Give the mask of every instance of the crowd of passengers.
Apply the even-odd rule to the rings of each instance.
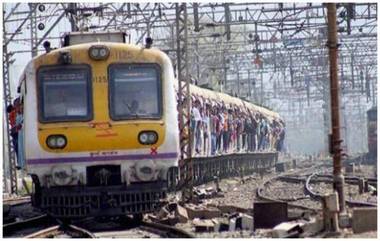
[[[191,121],[190,126],[191,132],[192,156],[212,156],[226,153],[268,151],[282,151],[283,149],[285,134],[285,125],[282,120],[270,119],[258,112],[255,112],[247,108],[231,104],[216,103],[200,96],[192,96],[191,103]]]

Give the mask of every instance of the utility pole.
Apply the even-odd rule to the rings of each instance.
[[[7,147],[6,145],[7,150],[3,149],[4,150],[3,157],[3,161],[8,159],[9,163],[8,163],[10,183],[10,193],[16,194],[18,189],[17,184],[16,159],[14,147],[12,144],[12,138],[10,134],[11,124],[9,118],[8,112],[5,112],[5,128],[2,129],[7,137]],[[5,21],[3,18],[3,91],[4,109],[6,110],[9,105],[12,104],[12,101],[10,85],[10,78],[9,71],[11,60],[12,53],[8,53],[7,35]],[[5,175],[5,169],[3,172],[4,177],[2,181],[6,180]],[[5,157],[7,151],[8,157],[9,158],[5,158]],[[4,185],[7,185],[6,181]]]
[[[76,23],[77,11],[77,3],[69,3],[68,6],[68,11],[70,14],[69,21],[70,19],[71,31],[73,32],[78,31],[78,28]]]
[[[250,70],[248,70],[248,94],[249,92],[248,96],[250,101],[252,101],[251,95],[252,97],[251,88],[251,79]]]
[[[260,69],[260,89],[261,87],[260,94],[260,104],[263,105],[264,99],[264,94],[263,79],[263,69]]]
[[[30,22],[30,29],[31,47],[31,52],[32,58],[36,56],[37,56],[38,52],[36,44],[38,40],[37,31],[37,22],[36,7],[37,3],[29,3],[29,8],[31,13]]]
[[[224,54],[223,57],[223,81],[224,79],[223,85],[223,89],[221,85],[220,87],[220,92],[226,92],[227,86],[227,69],[228,69],[226,60],[226,56]]]
[[[196,70],[196,80],[199,82],[201,78],[200,77],[200,66],[199,49],[199,39],[196,39],[195,42],[195,54]]]
[[[188,35],[187,30],[188,26],[187,17],[187,8],[186,3],[176,3],[176,31],[177,43],[176,47],[177,53],[177,63],[176,63],[178,74],[178,90],[179,102],[178,106],[179,118],[180,142],[180,158],[179,163],[180,179],[180,183],[179,187],[182,187],[182,198],[186,200],[192,199],[192,188],[193,174],[191,154],[191,144],[190,131],[190,84],[188,62]]]
[[[231,19],[231,15],[229,5],[229,3],[224,3],[225,17],[225,29],[226,37],[227,41],[231,40],[231,29],[230,25]]]
[[[376,87],[374,79],[371,79],[369,73],[368,74],[369,70],[367,73],[367,77],[369,80],[370,82],[371,80],[372,94],[372,106],[376,106],[377,104],[377,97],[375,93],[375,89]]]
[[[329,49],[329,56],[330,64],[329,68],[330,76],[331,114],[332,131],[331,140],[331,150],[333,157],[333,173],[334,179],[333,188],[338,194],[340,213],[345,213],[346,209],[345,208],[344,183],[344,177],[342,173],[341,148],[340,126],[339,105],[339,87],[338,72],[337,57],[338,49],[337,36],[336,13],[336,3],[327,3],[328,27],[328,40],[327,45]]]
[[[239,70],[237,70],[237,80],[238,84],[237,82],[238,86],[236,87],[238,87],[237,94],[238,92],[238,97],[240,97],[240,77]]]

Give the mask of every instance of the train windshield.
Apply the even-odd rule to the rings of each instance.
[[[91,87],[90,68],[87,66],[65,66],[43,67],[38,70],[39,98],[40,103],[39,108],[39,117],[41,122],[52,122],[75,121],[87,121],[92,119],[91,102]]]
[[[161,117],[161,91],[160,66],[153,64],[117,64],[109,66],[110,96],[111,117],[115,120],[132,119],[157,119]]]

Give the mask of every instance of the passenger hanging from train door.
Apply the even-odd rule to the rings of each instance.
[[[210,111],[210,129],[211,147],[211,156],[214,156],[216,153],[216,145],[217,131],[218,119],[216,115],[217,115],[217,107],[215,104],[211,106]]]
[[[236,152],[237,148],[237,130],[236,126],[237,116],[235,110],[235,106],[231,108],[230,119],[231,117],[231,128],[230,145],[230,149],[232,152]]]
[[[282,125],[279,135],[279,143],[277,149],[279,152],[283,152],[284,151],[284,147],[285,131],[285,123],[281,121],[280,121]]]
[[[241,144],[241,134],[240,113],[238,108],[236,105],[234,112],[235,110],[235,118],[234,123],[235,129],[234,134],[235,132],[235,139],[236,151],[239,152],[240,152]]]
[[[270,137],[271,129],[270,122],[266,117],[265,119],[265,133],[264,146],[264,150],[269,150],[270,148]]]
[[[208,151],[209,156],[211,156],[212,148],[211,130],[212,120],[212,115],[213,109],[212,100],[210,99],[208,99],[208,103],[209,103],[208,107],[209,119],[208,123],[209,129],[209,153]]]
[[[248,116],[247,116],[245,124],[245,129],[247,137],[247,147],[246,151],[249,152],[253,151],[251,150],[252,142],[252,119]]]
[[[214,112],[214,119],[213,117],[215,128],[215,155],[218,154],[220,146],[220,135],[221,131],[220,124],[220,116],[219,118],[220,105],[217,103],[216,102],[213,108]]]
[[[276,133],[275,137],[277,138],[275,138],[274,149],[276,151],[278,151],[278,146],[280,141],[281,125],[277,119],[276,124],[276,131],[275,135]]]
[[[239,109],[235,109],[237,110],[237,151],[240,152],[243,148],[242,142],[243,126],[243,111],[242,113]]]
[[[250,150],[251,152],[255,152],[257,149],[257,135],[258,131],[257,130],[258,124],[257,120],[256,115],[255,113],[251,113],[249,118],[251,119],[251,136],[250,134],[251,139],[251,143]]]
[[[270,143],[271,145],[270,141],[272,130],[271,124],[269,119],[266,119],[266,126],[267,130],[266,131],[265,146],[265,150],[270,150],[271,148]]]
[[[204,131],[203,124],[204,108],[202,104],[198,106],[200,107],[199,108],[200,118],[201,118],[200,122],[198,126],[199,130],[198,128],[200,138],[199,151],[199,153],[198,154],[203,156],[204,140]],[[201,103],[204,103],[202,100]],[[199,98],[201,98],[200,96]]]
[[[202,118],[203,136],[203,153],[205,156],[209,156],[210,152],[210,106],[206,99],[205,101],[204,99],[203,112]]]
[[[244,151],[244,146],[245,142],[243,145],[244,135],[243,137],[244,129],[244,122],[246,114],[245,115],[245,110],[241,111],[240,112],[240,128],[239,126],[240,130],[240,147],[241,151]]]
[[[267,150],[269,147],[269,136],[270,130],[268,118],[267,120],[266,117],[263,117],[263,129],[264,127],[263,132],[263,150]]]
[[[265,140],[265,150],[270,151],[271,147],[272,130],[272,128],[270,120],[267,119],[266,124],[268,130]]]
[[[217,150],[218,154],[222,153],[223,149],[223,144],[224,128],[224,124],[225,120],[224,115],[224,103],[222,102],[218,109],[218,113],[217,116],[219,120],[219,128],[218,126],[219,131],[217,139]]]
[[[273,145],[274,133],[274,126],[272,121],[271,123],[270,119],[267,123],[268,129],[267,140],[266,144],[268,145],[266,146],[269,151],[271,151],[273,146],[272,143]]]
[[[247,111],[247,113],[244,119],[244,130],[246,138],[245,139],[245,152],[249,152],[250,144],[250,138],[251,130],[250,132],[251,124],[251,117],[250,119],[251,112],[248,108]]]
[[[16,114],[16,125],[18,136],[18,142],[17,147],[18,149],[17,154],[17,158],[18,168],[20,169],[24,169],[25,165],[24,154],[24,142],[23,123],[24,118],[23,113],[23,98],[22,100],[19,96],[16,100],[17,100]]]
[[[240,150],[243,150],[243,140],[244,124],[244,117],[245,115],[243,111],[239,111],[239,124],[240,124],[239,128],[239,132],[240,146]]]
[[[234,115],[233,108],[231,104],[230,107],[228,111],[228,129],[227,148],[227,152],[234,151],[235,145],[234,147],[235,137],[235,130]]]
[[[195,102],[195,98],[192,94],[190,100],[191,104],[190,109],[191,107],[190,120],[190,135],[191,151],[192,152],[191,155],[193,156],[195,148],[195,121],[194,112]]]
[[[195,124],[194,130],[195,148],[195,154],[197,154],[199,155],[201,151],[201,128],[202,120],[200,112],[201,103],[199,99],[196,99],[195,101],[195,105],[194,105],[192,110],[194,118]]]
[[[278,128],[277,124],[275,120],[272,120],[271,126],[272,126],[271,132],[271,136],[270,141],[271,151],[276,151],[276,146],[278,133],[276,132],[278,132]]]
[[[208,108],[206,101],[207,100],[203,100],[203,104],[201,108],[201,113],[202,121],[201,125],[202,133],[202,155],[207,156],[208,156],[208,151],[210,147],[209,144],[209,138],[210,140],[209,131],[209,127],[210,129],[209,123]]]
[[[16,157],[17,156],[18,150],[18,137],[16,125],[16,117],[17,113],[16,112],[16,108],[13,106],[15,105],[9,104],[11,105],[7,106],[7,110],[10,126],[10,133],[12,140],[12,145],[13,149],[16,153]]]
[[[247,116],[248,116],[246,109],[242,112],[241,124],[241,128],[242,144],[242,151],[246,152],[247,134],[245,129],[246,125]]]
[[[223,125],[223,152],[226,153],[228,152],[229,142],[229,125],[228,127],[229,121],[229,117],[227,107],[225,107],[223,111],[224,122]]]
[[[258,123],[259,138],[258,141],[259,139],[258,145],[258,149],[259,151],[263,150],[265,138],[265,122],[264,118],[260,115]]]

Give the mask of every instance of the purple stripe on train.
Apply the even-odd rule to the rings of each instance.
[[[126,160],[133,160],[152,159],[175,158],[179,155],[175,152],[172,153],[159,153],[154,155],[148,154],[134,154],[128,155],[108,156],[76,157],[54,158],[31,159],[27,159],[27,164],[31,165],[40,164],[47,164],[62,163],[85,162],[103,161]]]

